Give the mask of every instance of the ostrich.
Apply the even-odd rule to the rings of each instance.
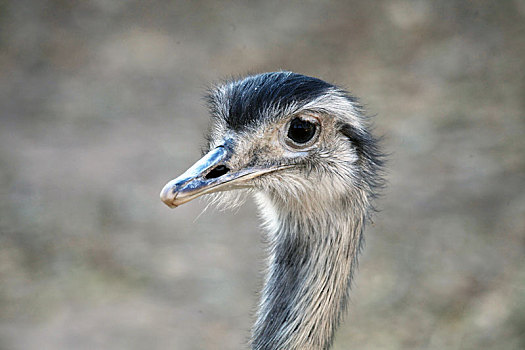
[[[208,97],[212,120],[206,154],[184,173],[166,184],[160,195],[163,202],[173,208],[204,194],[221,192],[224,197],[229,190],[246,189],[253,192],[267,232],[269,260],[255,324],[252,329],[251,347],[255,350],[286,349],[328,349],[333,342],[334,334],[346,307],[351,279],[362,244],[363,229],[373,208],[372,204],[378,189],[383,183],[381,175],[382,159],[376,139],[371,133],[365,117],[355,98],[342,89],[319,79],[290,72],[275,72],[249,76],[241,80],[228,82],[212,90]]]

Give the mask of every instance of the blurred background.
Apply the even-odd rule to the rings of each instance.
[[[171,211],[157,197],[162,186],[199,158],[209,118],[201,96],[210,84],[232,76],[285,69],[313,76],[341,85],[359,97],[375,119],[378,134],[385,135],[384,148],[391,154],[388,166],[388,187],[378,205],[381,211],[366,231],[367,239],[346,320],[337,334],[335,349],[525,349],[525,1],[217,1],[5,0],[0,2],[0,349],[245,349],[261,282],[265,256],[255,207],[251,200],[236,212],[203,211],[206,201],[196,201]]]

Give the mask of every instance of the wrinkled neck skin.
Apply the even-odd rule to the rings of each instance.
[[[256,199],[268,232],[269,250],[269,263],[256,321],[252,331],[252,350],[291,349],[312,350],[327,349],[331,346],[335,332],[346,306],[352,273],[357,263],[366,214],[366,196],[357,194],[331,199],[331,203],[310,201],[310,203],[286,202],[278,195],[258,193]],[[362,202],[354,198],[363,198]]]

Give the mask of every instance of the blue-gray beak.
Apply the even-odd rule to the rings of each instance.
[[[250,187],[249,180],[264,174],[288,167],[289,166],[281,166],[265,168],[250,167],[234,171],[228,168],[226,164],[230,158],[232,151],[228,144],[217,147],[209,152],[199,160],[185,172],[165,185],[160,194],[161,200],[172,209],[202,195],[216,192],[248,187]]]

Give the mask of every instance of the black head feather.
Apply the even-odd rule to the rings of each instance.
[[[267,115],[268,110],[279,110],[292,104],[299,107],[323,95],[330,89],[334,89],[334,86],[319,79],[290,72],[272,72],[249,76],[239,81],[234,81],[224,84],[219,92],[211,93],[208,97],[209,104],[213,115],[224,119],[228,127],[234,131],[238,131],[255,124],[263,117],[272,117]]]

